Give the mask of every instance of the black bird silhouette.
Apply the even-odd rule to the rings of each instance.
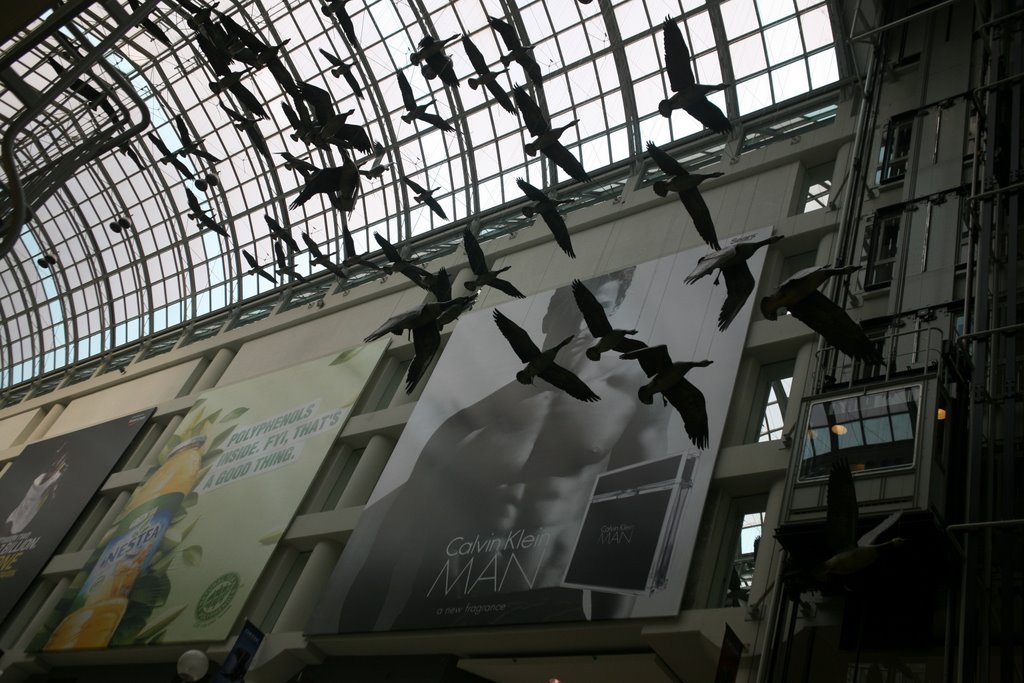
[[[493,316],[499,329],[521,361],[527,364],[525,368],[516,373],[516,380],[523,384],[533,384],[533,379],[538,376],[553,386],[564,391],[572,397],[585,402],[592,402],[600,400],[599,396],[595,393],[574,373],[555,362],[555,358],[559,350],[570,343],[575,336],[570,336],[554,346],[542,352],[532,340],[527,332],[495,308]]]
[[[830,549],[834,554],[812,570],[812,576],[819,581],[828,582],[837,578],[853,575],[875,564],[883,554],[904,544],[904,539],[897,537],[883,543],[876,544],[877,539],[900,519],[901,512],[894,512],[858,539],[857,535],[858,517],[858,506],[855,487],[848,460],[844,457],[836,460],[831,467],[827,490],[826,535]]]
[[[327,90],[309,83],[302,83],[297,86],[301,98],[309,105],[312,110],[314,124],[319,127],[319,135],[327,142],[342,147],[351,147],[368,154],[372,149],[372,143],[364,129],[357,125],[348,123],[347,120],[354,110],[339,114],[335,108],[333,98]],[[300,108],[299,115],[301,119],[305,112]]]
[[[311,264],[321,265],[322,266],[341,280],[345,280],[349,277],[342,267],[337,264],[321,251],[315,241],[304,231],[301,236],[309,251]]]
[[[223,46],[231,57],[250,66],[258,68],[265,66],[268,60],[275,57],[283,45],[271,46],[254,33],[244,27],[227,14],[215,10],[224,34],[227,38],[227,43]]]
[[[414,345],[414,356],[406,377],[406,392],[411,393],[434,357],[440,345],[440,334],[444,325],[455,320],[475,302],[476,295],[442,301],[425,303],[410,310],[393,316],[364,340],[369,342],[391,333],[398,335],[407,330],[411,331]]]
[[[417,202],[425,204],[436,214],[443,219],[447,220],[447,217],[440,204],[432,196],[436,189],[427,189],[421,186],[407,177],[403,177],[402,180],[407,185],[416,193],[414,198]]]
[[[672,21],[670,17],[666,17],[663,25],[666,69],[673,95],[659,103],[659,113],[665,117],[670,117],[673,110],[682,108],[706,127],[717,133],[730,133],[733,126],[719,108],[706,99],[707,94],[724,88],[725,84],[711,86],[697,84],[692,68],[689,49],[677,24]]]
[[[132,160],[140,171],[143,167],[143,163],[141,158],[135,150],[131,146],[129,142],[126,142],[118,146],[118,151]]]
[[[420,65],[422,61],[421,72],[427,80],[438,78],[447,85],[458,86],[459,81],[454,69],[452,59],[443,51],[447,44],[458,38],[458,33],[444,40],[440,40],[426,34],[421,40],[418,46],[418,50],[413,51],[410,57],[412,64]]]
[[[596,362],[600,360],[601,354],[606,351],[613,350],[621,353],[627,353],[644,348],[646,344],[638,340],[627,338],[627,335],[637,334],[638,329],[626,330],[613,328],[602,305],[595,296],[580,280],[576,279],[572,283],[572,290],[578,308],[583,316],[589,331],[599,343],[585,350],[586,357]]]
[[[533,156],[539,151],[549,158],[564,171],[576,180],[583,182],[591,180],[581,163],[559,142],[559,138],[567,129],[576,125],[579,121],[574,119],[570,124],[557,128],[552,128],[549,122],[535,102],[531,99],[522,86],[518,86],[513,89],[515,102],[529,131],[536,139],[532,142],[526,144],[525,149],[528,155]]]
[[[534,85],[540,86],[543,77],[540,68],[532,54],[532,46],[523,44],[514,28],[502,20],[488,15],[488,23],[502,38],[509,53],[501,57],[501,63],[507,67],[512,61],[517,62],[523,69],[527,76]]]
[[[277,284],[276,278],[264,267],[260,265],[256,259],[247,251],[243,249],[242,252],[243,256],[250,267],[249,273],[254,274],[267,280],[276,286]]]
[[[103,90],[98,89],[81,79],[75,78],[71,82],[69,86],[70,91],[80,99],[88,104],[90,109],[101,108],[109,117],[115,123],[119,121],[116,110],[110,102],[109,94]],[[59,77],[67,70],[51,57],[47,57],[46,60]]]
[[[464,285],[469,291],[474,291],[483,286],[490,286],[514,298],[526,298],[512,283],[501,278],[500,274],[510,269],[511,265],[495,270],[490,269],[484,254],[476,238],[468,226],[463,230],[463,242],[472,272],[477,276],[475,280],[466,281]]]
[[[468,78],[468,83],[471,89],[476,89],[481,86],[486,87],[500,106],[510,113],[515,113],[515,108],[508,94],[496,80],[500,72],[496,73],[489,70],[486,59],[467,35],[462,38],[463,45],[478,78]]]
[[[252,145],[267,161],[272,163],[272,156],[263,134],[259,129],[256,119],[244,116],[235,110],[222,104],[221,106],[231,119],[233,124],[236,129],[246,134]]]
[[[715,250],[721,249],[709,210],[697,186],[704,180],[723,175],[719,172],[708,174],[688,174],[679,162],[662,150],[652,142],[648,141],[647,146],[649,153],[660,169],[671,178],[667,181],[657,181],[654,185],[655,192],[660,196],[666,196],[670,190],[677,192],[682,203],[690,216],[699,235]]]
[[[823,337],[830,344],[852,358],[880,366],[884,361],[878,350],[859,325],[840,307],[818,291],[818,287],[833,275],[846,276],[860,269],[858,265],[841,267],[822,266],[805,269],[795,274],[782,283],[775,292],[763,298],[760,305],[762,313],[767,320],[776,320],[778,309],[784,307],[794,316]]]
[[[426,109],[436,101],[432,99],[425,105],[418,105],[410,84],[403,73],[399,70],[397,77],[405,108],[407,112],[400,117],[404,122],[409,123],[417,119],[428,123],[441,130],[448,132],[454,132],[453,126],[437,114],[428,113]]]
[[[296,279],[302,282],[308,281],[290,265],[287,254],[281,241],[274,241],[274,249],[276,257],[277,273],[289,275],[292,279]]]
[[[160,163],[172,165],[183,176],[189,179],[194,179],[195,175],[191,169],[178,159],[176,154],[172,153],[155,133],[150,132],[147,135],[152,143],[154,144],[162,155],[159,159]]]
[[[355,59],[350,63],[343,61],[335,55],[320,48],[320,53],[326,58],[333,67],[329,72],[336,78],[343,77],[357,98],[363,98],[362,88],[359,82],[355,76]]]
[[[343,219],[341,227],[344,251],[345,256],[340,265],[346,269],[351,269],[357,266],[362,266],[377,271],[384,271],[381,267],[359,255],[355,247],[351,233]]]
[[[188,204],[190,211],[188,217],[196,221],[201,228],[206,228],[218,233],[225,237],[229,237],[228,231],[211,218],[202,208],[197,198],[190,189],[185,188]]]
[[[378,233],[373,236],[392,265],[384,267],[383,271],[392,273],[397,272],[402,274],[419,287],[433,294],[438,301],[451,300],[451,280],[445,268],[441,267],[436,274],[432,273],[421,267],[413,264],[407,260],[395,246]]]
[[[168,36],[157,24],[147,17],[138,22],[154,39],[168,47],[172,46]],[[133,12],[137,12],[141,6],[137,0],[129,0],[129,4],[133,10]]]
[[[279,154],[287,160],[284,165],[286,169],[295,171],[307,179],[312,175],[321,170],[311,163],[296,157],[286,152]]]
[[[373,145],[373,156],[371,162],[370,168],[366,170],[360,170],[359,173],[365,177],[372,179],[379,179],[385,172],[392,167],[388,164],[381,163],[386,153],[384,147],[378,142]]]
[[[182,147],[175,153],[179,156],[193,155],[214,164],[222,160],[205,151],[201,146],[204,139],[193,139],[189,131],[187,123],[182,115],[175,115],[175,125],[182,143]]]
[[[624,359],[636,359],[647,376],[653,378],[648,384],[641,387],[638,392],[639,399],[646,404],[651,405],[655,393],[661,393],[665,401],[673,406],[683,419],[685,429],[690,440],[700,449],[707,448],[709,441],[709,428],[704,395],[700,390],[685,378],[688,371],[695,367],[705,367],[711,364],[710,360],[695,362],[673,362],[664,344],[640,349],[620,355]]]
[[[226,89],[232,94],[242,107],[256,118],[263,119],[269,118],[263,106],[257,98],[240,81],[229,84]],[[211,90],[214,90],[216,84],[210,83]]]
[[[520,178],[517,178],[517,184],[524,193],[534,204],[523,209],[523,213],[527,218],[531,218],[538,213],[544,220],[560,248],[571,258],[575,258],[575,256],[566,224],[563,218],[559,213],[557,208],[559,204],[566,203],[570,200],[553,200],[544,192]]]
[[[351,48],[360,49],[359,41],[355,31],[353,22],[345,7],[349,0],[321,0],[321,9],[325,15],[334,17],[343,34],[351,44]]]
[[[327,194],[335,208],[348,213],[354,210],[360,187],[358,168],[351,159],[345,158],[342,166],[324,168],[311,175],[296,198],[289,206],[294,209],[300,206],[315,194]]]
[[[284,242],[288,247],[291,252],[298,252],[300,249],[298,244],[291,235],[290,230],[280,225],[275,218],[268,214],[264,214],[264,218],[271,235],[275,239]]]
[[[685,279],[686,284],[691,284],[717,270],[725,278],[727,294],[719,315],[718,326],[720,331],[725,331],[752,293],[756,283],[747,265],[747,261],[760,247],[772,244],[782,239],[782,235],[774,235],[762,240],[746,242],[735,242],[724,249],[701,257],[694,272]],[[719,281],[716,277],[715,284]]]

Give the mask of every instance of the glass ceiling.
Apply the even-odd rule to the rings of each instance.
[[[576,193],[578,185],[542,156],[527,157],[523,146],[533,139],[520,120],[465,83],[473,69],[460,42],[448,46],[461,87],[446,89],[438,78],[428,82],[410,62],[410,53],[423,36],[468,35],[496,71],[505,48],[487,16],[504,18],[531,45],[544,76],[542,89],[526,85],[555,127],[580,120],[562,139],[591,175],[641,154],[648,139],[661,145],[707,133],[683,111],[666,120],[656,110],[667,91],[661,26],[666,16],[678,22],[690,47],[699,83],[735,83],[710,97],[733,122],[834,82],[840,78],[826,0],[598,0],[592,3],[495,0],[352,0],[346,5],[362,49],[352,46],[315,0],[233,0],[218,7],[271,45],[287,41],[281,57],[292,77],[330,91],[337,111],[355,110],[348,121],[364,125],[371,139],[383,145],[389,170],[378,179],[363,179],[361,195],[348,223],[358,249],[376,251],[375,231],[395,243],[523,198],[514,180],[521,176],[540,188],[565,183]],[[19,239],[4,260],[0,282],[0,388],[13,386],[276,288],[247,270],[243,248],[274,271],[274,251],[264,214],[289,227],[297,240],[303,230],[329,254],[339,253],[342,215],[320,194],[293,211],[287,208],[305,182],[278,153],[286,152],[322,168],[341,165],[342,156],[294,141],[281,104],[291,100],[266,68],[241,79],[271,116],[257,124],[274,158],[269,163],[234,126],[220,104],[244,111],[230,94],[212,95],[208,83],[215,78],[187,23],[188,12],[175,2],[162,2],[150,16],[171,38],[171,50],[137,26],[82,77],[90,85],[107,88],[138,124],[144,104],[152,125],[130,142],[142,165],[115,149],[88,160],[89,145],[117,133],[103,108],[88,109],[74,93],[63,92],[14,137],[14,160],[33,207]],[[51,59],[64,68],[119,27],[114,4],[91,4],[65,30],[16,58],[0,95],[0,128],[5,134],[37,92],[45,92],[58,78]],[[155,133],[172,152],[183,145],[173,119],[180,114],[206,151],[224,161],[212,165],[191,155],[182,161],[197,178],[215,172],[220,183],[203,191],[165,163],[147,133]],[[454,123],[457,133],[445,133],[421,122],[406,123],[396,72],[403,70],[421,104],[436,98],[436,112]],[[356,98],[344,80],[332,76],[320,49],[355,61],[365,97]],[[188,216],[186,187],[231,237],[200,229]],[[402,175],[433,189],[449,221],[415,203]],[[516,63],[498,79],[504,89],[529,82]],[[302,251],[289,257],[301,275],[321,272]],[[109,225],[126,216],[133,227],[115,233]],[[15,41],[0,48],[0,58],[12,59]],[[49,269],[37,262],[46,253],[58,259]],[[125,13],[140,3],[118,1]]]

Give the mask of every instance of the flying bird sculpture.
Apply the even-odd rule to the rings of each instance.
[[[259,129],[256,118],[248,117],[225,105],[221,105],[222,109],[227,113],[236,129],[246,134],[253,148],[263,156],[268,162],[272,162],[272,156],[266,141],[262,133]]]
[[[378,271],[384,271],[381,267],[360,255],[356,250],[353,238],[344,220],[342,222],[342,235],[344,252],[345,256],[340,265],[346,270],[350,270],[358,266],[362,266],[371,270]]]
[[[356,49],[361,48],[358,38],[356,34],[353,22],[345,7],[350,0],[321,0],[321,9],[325,15],[332,17],[338,25],[342,33],[349,42],[351,48]]]
[[[282,241],[274,241],[274,250],[276,258],[277,273],[286,275],[301,282],[305,282],[308,280],[299,273],[298,273],[290,262],[284,248]]]
[[[531,218],[538,213],[544,220],[559,247],[571,258],[576,258],[571,242],[567,226],[557,207],[561,203],[566,203],[570,200],[553,200],[544,192],[520,178],[517,178],[517,184],[524,193],[534,204],[523,208],[523,213],[527,218]]]
[[[624,359],[637,359],[646,375],[652,379],[648,384],[641,387],[638,392],[639,399],[650,406],[656,393],[661,393],[664,401],[671,404],[681,416],[688,436],[694,445],[702,449],[707,448],[709,443],[709,427],[704,394],[684,377],[693,367],[705,367],[711,364],[710,360],[695,362],[673,362],[665,345],[659,345],[640,349],[620,355]]]
[[[544,154],[570,176],[582,183],[591,179],[580,162],[559,141],[560,136],[569,128],[574,126],[579,122],[575,119],[567,125],[556,128],[552,128],[548,120],[543,114],[538,106],[530,97],[522,86],[517,86],[513,90],[515,102],[529,131],[536,139],[532,142],[526,144],[525,149],[528,155],[533,156],[539,152]]]
[[[406,259],[397,248],[379,233],[375,233],[374,236],[391,265],[384,268],[385,272],[399,272],[419,287],[433,294],[438,302],[452,299],[451,281],[446,269],[442,267],[436,274],[432,273],[421,267],[413,264]]]
[[[678,161],[662,150],[652,142],[648,141],[647,146],[648,152],[662,171],[669,176],[669,180],[655,181],[654,190],[659,196],[665,197],[671,191],[677,192],[682,203],[690,216],[699,235],[715,250],[721,249],[709,209],[700,192],[698,186],[702,181],[723,175],[719,172],[708,174],[689,174]]]
[[[423,187],[414,181],[406,177],[402,177],[403,182],[415,192],[414,199],[418,202],[427,205],[436,215],[447,221],[447,217],[439,202],[433,198],[433,194],[437,189],[428,189]]]
[[[360,187],[358,168],[351,159],[345,158],[342,166],[323,168],[310,176],[300,192],[290,205],[291,210],[303,204],[315,194],[326,194],[336,208],[344,212],[350,212],[354,210]]]
[[[275,285],[277,285],[276,279],[265,267],[261,266],[255,258],[247,251],[243,249],[242,253],[250,268],[247,272],[259,276]]]
[[[594,294],[579,279],[572,281],[572,291],[578,308],[583,315],[587,327],[593,337],[598,340],[597,344],[585,350],[586,357],[594,361],[600,360],[601,354],[612,349],[622,354],[632,352],[646,347],[645,343],[627,337],[638,333],[636,329],[626,330],[613,328],[602,305]]]
[[[483,286],[490,286],[514,298],[526,298],[511,282],[500,277],[501,273],[509,270],[511,266],[507,266],[494,270],[489,267],[485,256],[476,238],[468,226],[463,230],[463,241],[470,267],[477,279],[464,282],[465,289],[474,291]]]
[[[225,237],[229,237],[228,231],[220,225],[204,211],[200,204],[198,199],[191,190],[186,187],[187,200],[190,210],[188,217],[196,221],[197,225],[201,228],[209,229]]]
[[[418,44],[418,49],[413,51],[409,58],[413,65],[421,65],[421,72],[427,80],[438,78],[448,86],[458,86],[459,81],[454,69],[452,59],[443,51],[447,44],[460,37],[456,34],[444,40],[440,40],[426,34]]]
[[[348,276],[344,269],[327,256],[319,247],[315,241],[304,231],[301,236],[310,254],[310,263],[322,266],[341,280],[346,280]]]
[[[852,473],[847,458],[839,458],[832,464],[827,489],[826,534],[830,549],[834,554],[814,568],[810,574],[819,581],[826,582],[856,574],[875,564],[885,554],[905,543],[904,539],[897,537],[882,543],[877,543],[878,538],[896,524],[901,516],[901,512],[894,512],[858,539],[857,535],[858,517],[858,506]]]
[[[497,81],[498,73],[490,71],[486,59],[467,34],[462,39],[463,46],[478,77],[476,78],[470,77],[468,81],[469,87],[474,90],[482,86],[487,88],[498,104],[507,111],[514,114],[516,110],[509,95]]]
[[[391,333],[398,335],[405,331],[411,331],[414,348],[414,355],[406,377],[406,392],[411,393],[421,378],[440,346],[440,334],[444,325],[453,321],[475,303],[476,295],[464,297],[458,297],[447,301],[429,302],[393,316],[380,327],[365,338],[366,343]]]
[[[539,66],[532,54],[532,46],[523,44],[514,28],[504,21],[494,17],[488,16],[488,23],[501,37],[508,51],[507,55],[501,56],[501,63],[507,67],[513,60],[521,66],[529,79],[535,86],[540,86],[543,77]]]
[[[782,239],[782,235],[773,235],[761,240],[736,242],[722,250],[713,252],[700,258],[696,268],[685,280],[686,284],[691,284],[717,270],[725,279],[727,294],[719,315],[718,326],[720,331],[725,331],[736,316],[754,290],[756,283],[746,262],[760,248],[774,243]],[[716,276],[715,285],[719,281]]]
[[[437,114],[427,112],[427,108],[435,102],[432,98],[426,105],[418,105],[410,84],[404,74],[399,70],[397,77],[406,113],[400,117],[405,123],[410,123],[414,120],[421,120],[443,131],[453,132],[454,128],[450,123]]]
[[[330,73],[336,78],[343,78],[348,84],[357,98],[363,98],[363,94],[361,86],[355,75],[355,59],[350,63],[342,60],[332,53],[319,49],[320,53],[325,57],[332,66]]]
[[[601,399],[576,374],[555,362],[555,358],[559,350],[570,343],[575,336],[570,336],[554,346],[542,352],[536,345],[525,330],[495,308],[493,316],[500,331],[521,361],[527,364],[525,368],[516,373],[516,380],[523,384],[533,384],[534,377],[539,377],[576,399],[586,402],[594,402]]]
[[[701,85],[697,83],[692,69],[690,53],[679,26],[667,16],[664,22],[664,49],[666,68],[670,86],[674,94],[659,103],[659,113],[665,117],[670,117],[673,110],[678,109],[684,110],[706,127],[717,133],[729,133],[733,128],[728,119],[717,106],[708,101],[707,94],[724,88],[726,84],[712,85]]]
[[[322,169],[306,161],[298,158],[285,151],[279,154],[286,159],[284,165],[286,169],[295,171],[307,179]]]
[[[386,152],[385,148],[378,142],[375,142],[373,148],[373,156],[371,160],[369,169],[358,171],[363,176],[372,179],[380,179],[384,173],[392,167],[388,164],[383,164],[382,162]]]
[[[268,214],[264,214],[264,218],[272,237],[276,240],[283,242],[288,247],[291,252],[296,252],[300,251],[299,245],[292,236],[289,230],[279,224],[275,218]]]
[[[805,269],[795,274],[779,285],[778,289],[761,300],[760,307],[765,319],[776,320],[779,308],[786,308],[791,314],[823,337],[830,344],[852,358],[876,365],[884,364],[884,360],[875,345],[867,336],[861,327],[840,307],[819,291],[818,287],[833,275],[847,276],[860,268],[852,265],[843,267],[822,266]]]

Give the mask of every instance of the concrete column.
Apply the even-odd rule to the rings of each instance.
[[[315,513],[323,511],[328,497],[344,470],[347,459],[351,456],[351,448],[344,444],[338,444],[332,450],[317,476],[298,514],[304,514]]]
[[[90,550],[95,549],[103,535],[107,532],[126,504],[130,496],[129,491],[120,491],[102,518],[90,534],[81,545],[81,550]]]
[[[391,454],[395,443],[387,437],[378,434],[371,437],[359,460],[345,489],[340,497],[337,509],[365,504]]]
[[[769,491],[761,540],[755,560],[756,564],[750,592],[751,606],[774,588],[774,582],[779,580],[780,567],[778,565],[780,547],[773,534],[766,532],[779,527],[783,514],[782,506],[785,498],[786,479],[784,477],[775,481]],[[769,607],[770,597],[765,597],[759,605],[762,615]]]
[[[221,378],[235,356],[235,351],[228,348],[220,348],[189,392],[192,393],[204,391],[215,386],[217,382]]]
[[[808,384],[811,379],[811,374],[814,370],[815,352],[817,348],[816,343],[808,342],[801,347],[796,356],[794,364],[793,378],[787,406],[783,419],[784,434],[789,434],[795,441],[801,437],[794,431],[800,416],[802,401],[798,398],[807,394]]]
[[[136,463],[129,463],[135,467],[139,467],[154,464],[157,458],[167,441],[175,432],[183,420],[183,416],[179,415],[175,415],[169,420],[167,425],[158,439],[141,460]]]
[[[71,579],[67,577],[62,577],[39,608],[34,610],[22,609],[22,614],[30,614],[31,618],[11,650],[18,652],[24,652],[43,624],[46,618],[50,615],[60,599],[64,595],[71,583]]]
[[[320,597],[327,582],[339,558],[342,548],[340,543],[329,540],[321,540],[316,544],[307,561],[273,628],[274,633],[302,631]]]
[[[49,430],[64,411],[65,407],[63,404],[54,404],[49,409],[47,413],[36,427],[32,431],[25,442],[33,442],[45,438]]]

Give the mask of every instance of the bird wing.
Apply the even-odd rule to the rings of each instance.
[[[455,130],[452,124],[444,119],[440,115],[427,112],[421,112],[414,117],[430,124],[441,130],[448,132],[452,132]]]
[[[519,38],[515,30],[508,24],[502,20],[497,18],[488,16],[488,24],[500,35],[508,50],[513,50],[522,46]]]
[[[686,175],[686,171],[678,161],[652,142],[648,140],[647,145],[648,152],[659,168],[665,173],[672,176]]]
[[[671,89],[676,92],[682,91],[695,86],[696,82],[692,69],[690,59],[690,52],[678,25],[666,16],[663,26],[664,30],[664,39],[666,71],[669,78]]]
[[[574,398],[586,402],[596,402],[601,398],[589,388],[576,374],[552,361],[538,376],[557,388],[561,389]]]
[[[243,249],[242,252],[245,259],[251,268],[255,270],[259,269],[260,267],[257,260],[247,251]]]
[[[546,202],[550,200],[545,193],[539,189],[525,181],[521,178],[517,178],[516,181],[518,186],[529,199],[535,202]]]
[[[276,257],[276,261],[277,265],[280,270],[289,270],[287,255],[286,255],[281,241],[274,241],[274,250]]]
[[[422,194],[426,193],[426,190],[416,182],[406,177],[403,177],[402,180],[412,189],[418,194]]]
[[[827,342],[852,358],[879,365],[884,361],[874,344],[867,336],[861,327],[840,307],[816,289],[799,301],[789,305],[789,311],[813,330],[824,337]]]
[[[724,332],[736,316],[755,288],[755,281],[748,267],[744,261],[734,265],[725,267],[721,271],[725,279],[727,295],[720,312],[718,323],[719,330]]]
[[[416,100],[409,82],[402,71],[397,71],[397,77],[404,105],[406,109],[411,111],[417,107]]]
[[[576,278],[572,283],[572,290],[577,306],[581,312],[591,334],[594,338],[599,338],[611,333],[613,329],[601,304],[583,283]]]
[[[190,189],[186,187],[185,189],[187,196],[187,202],[189,207],[195,212],[204,212],[200,205],[198,199]]]
[[[525,295],[522,293],[510,282],[501,278],[496,278],[489,283],[489,286],[498,290],[514,298],[525,298]]]
[[[530,81],[536,85],[540,85],[543,79],[543,75],[539,65],[533,58],[525,54],[517,56],[516,61],[523,69]]]
[[[439,302],[450,301],[452,300],[451,280],[446,269],[447,268],[441,267],[436,274],[432,276],[430,283],[429,290]]]
[[[151,132],[147,134],[152,143],[156,146],[159,152],[165,157],[170,157],[171,153],[161,139],[154,133]]]
[[[511,99],[506,91],[495,81],[493,80],[488,82],[486,87],[493,96],[496,102],[504,109],[510,113],[514,113],[516,111]]]
[[[247,123],[248,119],[232,108],[226,105],[220,104],[221,108],[226,112],[231,120],[238,123]]]
[[[858,547],[867,547],[875,544],[878,537],[894,525],[902,517],[902,511],[896,511],[887,517],[872,529],[865,533],[857,542]]]
[[[672,360],[668,352],[666,345],[658,345],[651,347],[644,347],[621,355],[621,359],[636,359],[647,376],[651,378],[672,365]]]
[[[191,137],[187,126],[182,115],[175,115],[175,125],[178,131],[184,147],[194,143]]]
[[[426,199],[425,203],[430,207],[432,211],[443,219],[447,220],[446,214],[438,201],[432,197]]]
[[[216,75],[220,77],[231,77],[232,73],[229,66],[230,61],[216,46],[211,40],[201,33],[197,31],[195,38],[200,50],[205,56],[210,66]]]
[[[307,177],[311,174],[315,173],[320,169],[314,165],[304,160],[300,159],[286,152],[281,154],[289,164],[293,166],[301,174]],[[285,103],[284,107],[288,107]]]
[[[375,232],[374,237],[376,241],[380,246],[387,259],[394,264],[403,263],[405,261],[395,246],[390,243],[386,238]]]
[[[704,241],[715,250],[721,249],[709,210],[701,194],[697,188],[693,188],[680,193],[680,199],[693,221],[695,228]]]
[[[682,417],[687,434],[693,444],[699,448],[707,449],[709,441],[709,426],[704,395],[699,389],[685,378],[680,378],[677,383],[664,392],[664,396]]]
[[[847,460],[843,457],[833,462],[830,472],[827,489],[826,538],[833,552],[838,553],[856,547],[856,532],[858,513],[858,508],[853,478]]]
[[[414,349],[414,356],[407,372],[405,389],[407,393],[412,393],[425,371],[432,361],[440,345],[440,328],[436,322],[414,328],[412,332]]]
[[[243,106],[259,118],[268,118],[264,108],[258,99],[244,85],[239,82],[234,84],[229,87],[230,91]]]
[[[619,352],[622,354],[635,352],[648,346],[642,341],[635,339],[624,338],[619,343],[612,347],[612,349]]]
[[[310,106],[313,112],[313,116],[316,122],[322,125],[328,122],[329,119],[336,115],[333,99],[328,91],[315,85],[308,83],[303,83],[298,87],[302,97]]]
[[[493,315],[495,321],[502,335],[506,338],[519,359],[525,363],[529,363],[541,354],[540,350],[532,340],[527,332],[495,308]]]
[[[683,109],[706,127],[717,133],[729,133],[732,129],[732,124],[721,110],[714,104],[705,98],[699,98],[687,104]]]
[[[587,173],[582,165],[570,151],[558,141],[548,145],[541,150],[544,154],[570,176],[578,181],[583,182],[589,181],[590,177]]]
[[[415,323],[423,314],[423,305],[412,309],[393,315],[382,325],[364,339],[365,342],[370,342],[382,337],[389,333],[393,333],[397,334],[406,329],[414,329]]]
[[[472,272],[479,276],[488,273],[489,269],[483,252],[478,242],[469,227],[466,227],[463,232],[463,242],[464,246]]]
[[[720,269],[725,262],[735,253],[735,247],[729,247],[720,251],[715,251],[699,258],[697,265],[691,274],[684,279],[685,284],[692,284],[698,280],[710,274],[716,269]]]
[[[519,110],[530,133],[535,136],[539,136],[550,130],[550,122],[543,114],[538,106],[530,97],[522,86],[517,86],[513,88],[513,95],[516,105]]]
[[[541,215],[552,234],[556,242],[563,251],[571,258],[575,258],[575,255],[566,223],[560,213],[554,207],[541,212]]]
[[[486,60],[480,51],[471,40],[467,34],[462,39],[462,44],[475,71],[479,74],[486,74],[489,70]]]
[[[319,51],[333,66],[342,66],[342,61],[338,57],[331,53],[321,48]]]

